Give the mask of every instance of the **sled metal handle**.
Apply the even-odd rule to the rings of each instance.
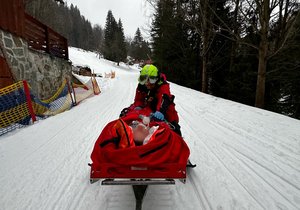
[[[101,182],[102,185],[166,185],[175,184],[175,180],[173,179],[130,179],[120,180],[110,179],[106,179]]]

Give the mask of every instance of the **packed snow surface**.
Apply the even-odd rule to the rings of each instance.
[[[300,209],[300,121],[285,116],[215,97],[171,83],[171,91],[175,96],[176,108],[179,114],[183,136],[191,151],[190,159],[198,166],[188,170],[186,185],[177,180],[176,185],[153,185],[148,187],[143,203],[143,210],[174,209],[182,210],[191,209],[195,210],[208,209],[254,209]],[[0,209],[4,210],[29,209],[59,209],[88,209],[92,210],[101,209],[135,209],[135,198],[131,186],[102,186],[100,182],[89,184],[89,165],[91,152],[97,138],[106,124],[118,117],[121,110],[133,102],[139,70],[124,64],[118,66],[114,63],[106,60],[97,58],[96,54],[70,47],[70,58],[74,65],[88,65],[95,73],[116,72],[116,78],[112,79],[99,78],[98,80],[102,93],[86,100],[70,110],[47,119],[41,120],[30,126],[16,130],[0,137]]]

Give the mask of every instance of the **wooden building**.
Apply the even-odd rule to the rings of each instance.
[[[32,50],[36,50],[40,52],[44,52],[53,56],[61,58],[68,60],[68,48],[67,39],[36,19],[31,16],[25,12],[24,3],[25,0],[0,0],[0,30],[10,33],[25,40],[27,42],[28,48]],[[0,39],[0,89],[15,82],[14,77],[11,71],[10,66],[10,62],[6,55],[4,45]]]

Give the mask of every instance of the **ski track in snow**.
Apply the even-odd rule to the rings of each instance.
[[[212,160],[208,160],[214,164],[210,165],[210,169],[214,171],[224,171],[224,173],[228,173],[234,180],[232,181],[238,181],[232,173],[226,166],[222,160],[218,155],[218,148],[214,146],[211,146],[202,142],[202,147],[205,148],[206,152],[205,153],[209,154],[211,154],[207,156]],[[200,200],[202,201],[203,209],[213,209],[220,208],[220,205],[215,206],[217,202],[214,202],[214,197],[207,195],[203,194],[203,196],[200,195],[203,193],[199,193],[201,190],[207,193],[210,192],[204,189],[205,186],[201,186],[194,184],[194,188],[196,188],[196,192],[198,192],[198,197],[200,197],[199,201]],[[229,179],[225,180],[222,176],[218,177],[220,178],[224,185],[228,186],[233,185],[229,183]],[[234,205],[234,200],[233,200],[229,202],[233,205]],[[195,131],[192,127],[191,131],[195,133]],[[205,200],[206,206],[204,204],[203,200]],[[191,181],[195,178],[191,177]],[[201,139],[197,140],[201,142]],[[208,140],[212,141],[214,140],[210,139]],[[195,161],[193,158],[191,159]],[[202,198],[201,197],[204,197],[204,199]],[[189,124],[191,123],[190,121]],[[201,152],[204,153],[203,151]],[[255,198],[254,199],[256,202]]]
[[[178,210],[249,209],[300,209],[300,122],[280,115],[211,96],[171,83],[171,91],[175,96],[176,108],[179,114],[183,137],[189,146],[191,153],[190,158],[193,163],[197,164],[197,168],[188,168],[186,184],[176,181],[176,185],[149,186],[146,192],[143,203],[143,210]],[[100,67],[108,72],[116,69],[116,79],[97,78],[101,89],[101,94],[84,100],[77,106],[68,111],[40,121],[35,124],[0,137],[0,209],[7,210],[23,209],[60,210],[64,209],[119,210],[135,209],[135,197],[131,186],[102,186],[100,182],[89,184],[89,169],[90,156],[96,140],[104,127],[109,122],[118,118],[120,111],[124,108],[129,106],[133,101],[137,84],[137,70],[133,73],[126,67],[119,68],[111,63],[102,60]],[[85,52],[71,50],[72,60]],[[92,57],[93,63],[89,66],[96,68],[99,60]],[[79,61],[88,61],[94,54],[90,53]]]
[[[191,132],[197,133],[204,126],[203,131],[207,130],[211,131],[213,128],[209,129],[205,128],[211,124],[215,129],[224,133],[226,138],[214,135],[203,135],[202,138],[192,141],[195,147],[195,141],[203,142],[202,146],[215,156],[217,160],[236,181],[255,201],[261,207],[255,207],[255,209],[297,209],[297,204],[299,204],[299,195],[299,166],[299,155],[297,145],[286,145],[276,141],[274,147],[270,142],[274,143],[274,137],[279,138],[275,135],[263,135],[262,142],[257,136],[259,135],[254,135],[246,129],[237,125],[234,121],[230,121],[230,117],[222,118],[219,113],[213,113],[214,108],[206,109],[206,107],[202,107],[204,111],[200,115],[196,115],[200,117],[199,121],[203,121],[203,124],[184,123],[193,126],[187,131],[191,136],[195,136]],[[187,122],[188,116],[196,113],[198,105],[191,103],[178,107],[179,113],[186,117],[180,119]],[[265,194],[271,194],[271,199],[269,203],[267,198],[258,193],[261,187],[258,183],[254,185],[248,180],[253,179],[260,183],[267,185],[266,188],[272,188],[265,191]],[[232,157],[233,153],[230,148],[237,152],[253,164],[251,167],[237,156]],[[250,172],[255,173],[246,181],[242,176],[249,176]],[[249,173],[243,174],[241,168],[245,168]],[[181,93],[179,97],[192,96],[187,94]],[[223,112],[222,116],[226,116],[226,112]],[[221,113],[224,110],[218,109]],[[189,142],[188,137],[185,141]],[[239,151],[247,152],[245,154]],[[239,164],[235,163],[240,160]],[[279,200],[283,202],[276,202]],[[229,136],[234,138],[228,138]],[[200,98],[199,103],[201,103]],[[214,207],[214,209],[219,207]]]

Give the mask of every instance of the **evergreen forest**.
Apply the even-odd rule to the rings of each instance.
[[[152,40],[144,40],[138,27],[133,38],[124,36],[124,31],[121,18],[117,20],[114,18],[113,11],[108,11],[104,28],[99,25],[92,25],[80,12],[76,6],[63,4],[57,1],[41,0],[30,0],[25,2],[27,12],[60,33],[68,39],[68,45],[98,52],[105,58],[118,62],[123,61],[128,61],[128,56],[137,61],[151,59],[154,63],[167,77],[169,81],[206,93],[252,106],[258,107],[300,119],[300,5],[299,0],[146,0],[153,8],[154,12],[149,32]]]

